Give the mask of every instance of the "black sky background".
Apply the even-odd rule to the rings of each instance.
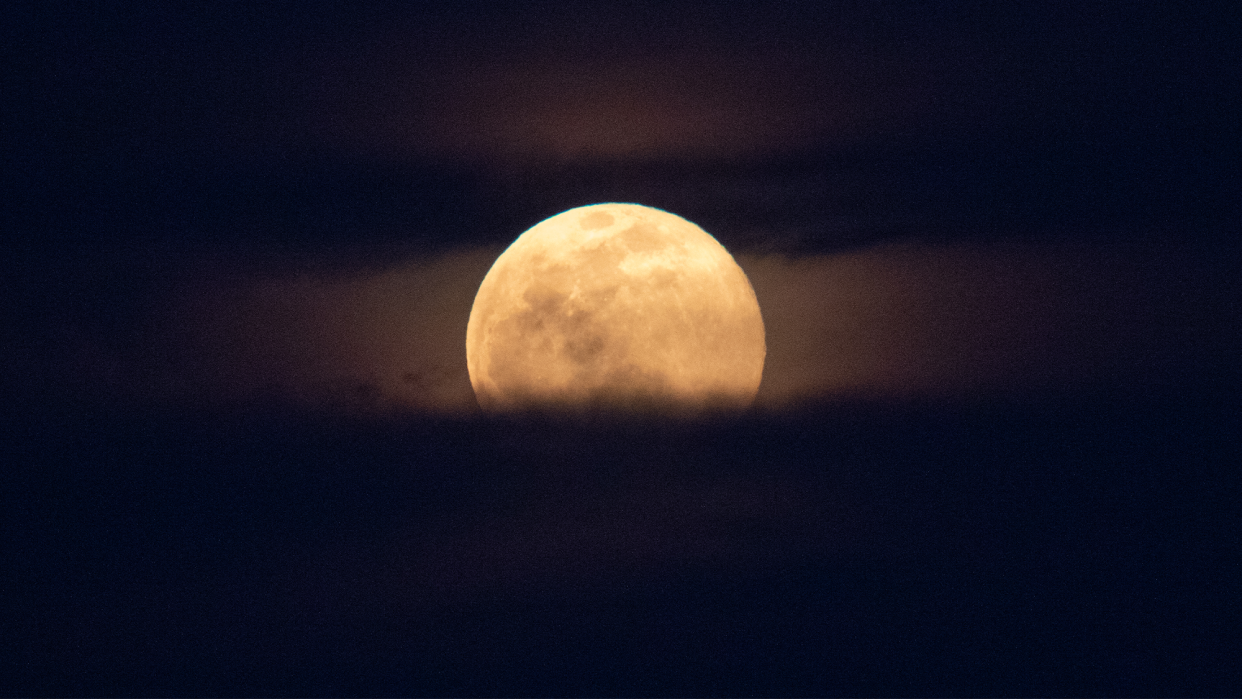
[[[1,692],[7,695],[567,695],[1084,695],[1237,695],[1238,533],[1236,266],[1240,209],[1237,21],[1223,5],[1036,3],[1008,9],[981,3],[609,4],[63,3],[22,4],[4,24],[3,383],[6,401]],[[354,274],[508,242],[545,216],[593,201],[639,201],[699,222],[735,254],[807,260],[888,245],[1060,245],[1141,261],[1134,299],[1168,299],[1147,329],[1163,338],[1182,329],[1205,349],[1157,342],[1159,369],[939,396],[819,396],[798,406],[692,422],[617,415],[495,417],[419,412],[378,414],[255,392],[236,402],[150,399],[162,338],[188,280],[212,269],[206,296],[238,279]]]

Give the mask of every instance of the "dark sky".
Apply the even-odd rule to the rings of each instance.
[[[819,169],[853,166],[889,188],[886,206],[919,207],[919,214],[971,216],[960,209],[991,208],[977,223],[1069,223],[1099,227],[1192,218],[1232,226],[1237,219],[1235,98],[1227,88],[1236,78],[1236,47],[1223,16],[1156,3],[1127,6],[1034,3],[1022,11],[946,2],[934,10],[886,2],[774,7],[763,4],[557,5],[469,3],[460,6],[373,4],[366,11],[327,4],[253,7],[67,3],[38,6],[9,27],[8,138],[27,207],[46,210],[51,196],[66,204],[84,194],[105,198],[129,226],[168,225],[190,219],[255,215],[246,205],[292,207],[308,219],[410,216],[419,205],[456,217],[498,185],[473,181],[522,169],[593,163],[603,177],[640,179],[649,173],[611,171],[653,162],[719,173],[723,166]],[[315,207],[308,190],[342,190]],[[292,223],[267,210],[272,226]],[[387,180],[392,191],[364,195]]]
[[[13,8],[3,26],[3,275],[0,383],[5,393],[4,572],[0,694],[605,695],[1237,694],[1237,582],[1238,232],[1242,217],[1236,21],[1225,6],[1157,3],[550,3],[42,3]],[[755,286],[768,334],[764,382],[751,414],[690,422],[621,415],[481,416],[465,376],[464,331],[472,296],[495,256],[523,230],[558,211],[607,200],[663,207],[702,226],[732,252]]]
[[[1239,197],[1234,45],[1226,25],[1207,8],[1038,4],[1010,11],[961,3],[925,7],[888,3],[800,5],[670,3],[543,6],[481,2],[462,5],[307,5],[51,4],[28,8],[9,31],[6,227],[12,236],[8,381],[34,393],[200,394],[227,401],[261,392],[309,395],[351,386],[403,405],[469,405],[457,327],[484,267],[459,261],[486,258],[536,221],[570,207],[600,201],[633,201],[668,209],[700,224],[760,275],[753,282],[781,302],[769,310],[769,399],[872,391],[876,382],[907,392],[960,381],[912,367],[942,367],[1003,344],[982,365],[1021,366],[1013,377],[991,369],[962,380],[972,386],[1073,376],[1095,380],[1101,372],[1164,381],[1224,369],[1233,338],[1227,279],[1236,255]],[[326,332],[357,343],[294,358],[280,344],[322,345],[304,320],[323,310],[312,302],[285,315],[269,299],[290,284],[316,290],[343,318]],[[775,271],[843,251],[853,255],[867,287],[804,286]],[[1012,340],[990,336],[998,316],[1033,314],[1053,329],[1050,352],[1038,347],[1041,330],[1002,322]],[[401,277],[426,292],[374,291],[394,268],[422,270],[440,285]],[[915,357],[891,349],[928,334],[973,338]],[[1115,328],[1134,350],[1104,359],[1090,328]],[[780,325],[782,311],[838,337],[806,338]],[[1063,290],[1098,278],[1101,284],[1068,300]],[[835,374],[808,355],[843,356]],[[417,345],[409,360],[391,358],[401,342]],[[939,324],[983,329],[940,334]]]

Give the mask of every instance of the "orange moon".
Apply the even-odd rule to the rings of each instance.
[[[669,212],[634,204],[607,203],[575,208],[544,220],[521,235],[498,258],[480,285],[468,320],[466,346],[470,380],[481,408],[500,411],[536,408],[690,409],[741,408],[752,402],[760,384],[766,351],[764,327],[756,296],[744,272],[720,243],[696,225]]]

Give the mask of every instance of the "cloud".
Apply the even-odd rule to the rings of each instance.
[[[1055,243],[1020,243],[933,245],[906,242],[817,257],[736,256],[755,288],[765,322],[768,352],[757,405],[768,410],[793,409],[802,402],[850,397],[885,399],[918,396],[968,397],[984,392],[1024,391],[1112,382],[1171,383],[1234,377],[1237,350],[1236,309],[1225,264],[1206,254],[1157,247]],[[399,412],[468,414],[478,410],[465,364],[465,329],[474,295],[500,248],[472,248],[373,268],[280,274],[219,265],[187,275],[138,336],[124,343],[99,341],[70,356],[61,372],[97,370],[108,375],[91,386],[136,400],[188,405],[261,405],[274,402],[347,413]]]
[[[960,396],[982,391],[1016,391],[1101,382],[1166,382],[1197,379],[1227,365],[1228,305],[1223,302],[1224,267],[1205,256],[1184,250],[1060,243],[924,245],[907,243],[885,245],[843,254],[795,259],[776,256],[738,259],[755,287],[767,327],[769,351],[758,402],[771,408],[830,396]]]
[[[294,61],[283,83],[318,85],[301,97],[308,132],[332,150],[385,158],[428,158],[497,166],[535,162],[751,158],[807,149],[906,137],[961,116],[936,96],[944,81],[940,67],[908,56],[868,50],[842,41],[815,53],[782,51],[744,46],[612,53],[590,48],[553,55],[539,52],[500,52],[433,62],[396,39],[390,45],[362,47],[312,68],[303,60]]]
[[[199,396],[213,402],[241,402],[264,399],[351,410],[400,410],[460,412],[476,409],[464,360],[466,322],[475,291],[498,251],[474,249],[374,270],[281,276],[223,277],[200,280],[167,315],[169,345],[180,359],[173,371],[178,380],[168,389],[187,400]]]

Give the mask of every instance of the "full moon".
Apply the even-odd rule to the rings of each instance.
[[[753,400],[761,380],[766,351],[764,328],[758,302],[746,275],[719,241],[693,223],[663,210],[634,204],[605,203],[571,209],[543,221],[522,234],[498,258],[480,285],[468,321],[466,343],[468,371],[477,400],[484,409],[501,411],[542,407],[692,410],[745,407]]]

